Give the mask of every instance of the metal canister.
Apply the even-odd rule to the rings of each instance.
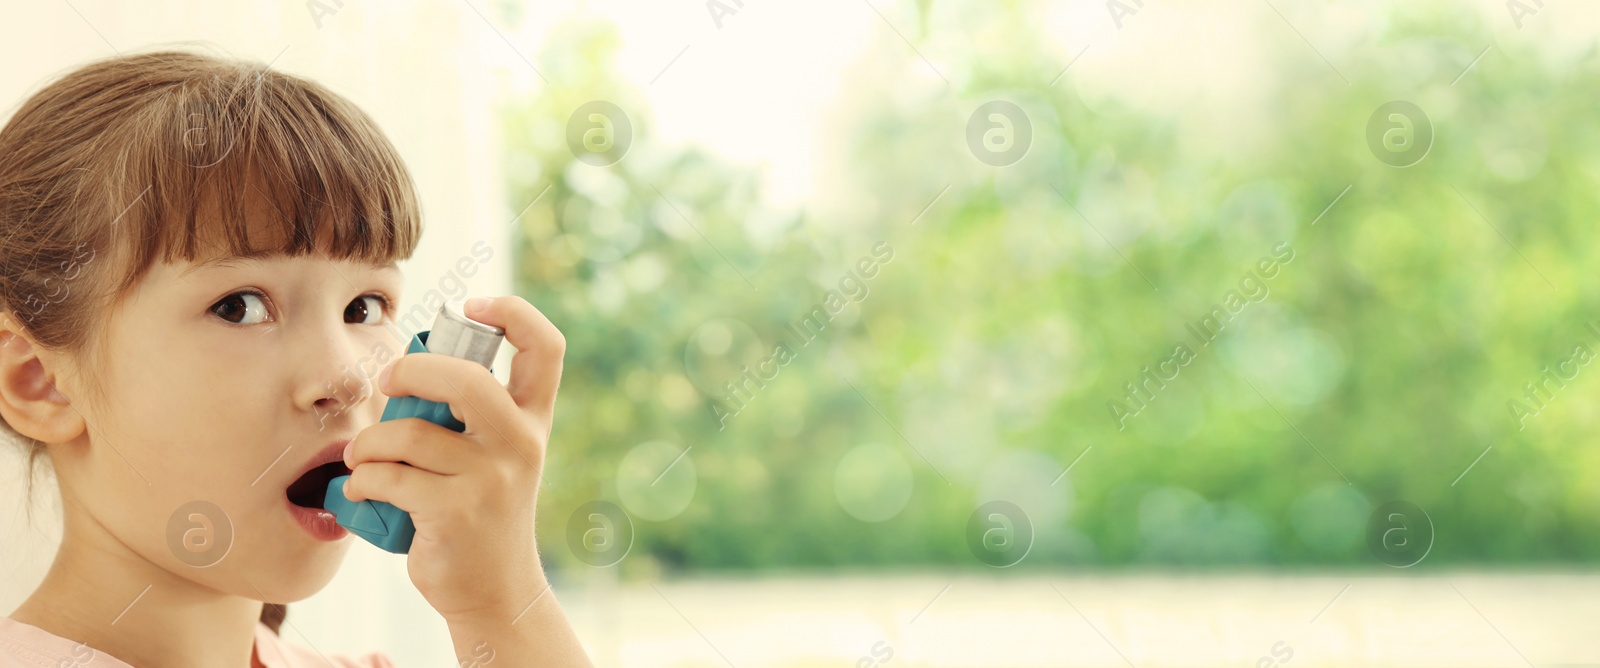
[[[491,369],[504,335],[503,328],[485,324],[466,317],[459,302],[446,302],[441,308],[427,337],[426,346],[428,352],[442,354],[472,361]]]

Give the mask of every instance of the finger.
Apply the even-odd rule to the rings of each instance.
[[[508,423],[520,422],[521,412],[507,391],[486,368],[474,362],[439,354],[427,353],[414,353],[403,356],[391,363],[379,389],[390,397],[414,396],[431,401],[448,404],[454,417],[465,425],[468,433],[506,433]]]
[[[424,512],[441,508],[452,503],[451,496],[448,492],[447,477],[403,464],[391,462],[368,462],[354,468],[349,478],[345,481],[343,493],[352,503],[370,499],[387,502],[409,513]]]
[[[418,418],[403,418],[378,423],[363,429],[352,442],[349,454],[344,460],[345,465],[353,469],[365,462],[402,462],[424,470],[443,475],[454,475],[470,470],[474,456],[481,456],[481,449],[476,441],[451,430]]]
[[[507,389],[517,405],[540,417],[546,425],[551,422],[566,346],[565,337],[545,315],[520,296],[508,295],[489,300],[487,304],[476,309],[468,308],[464,313],[474,320],[504,329],[506,339],[517,351],[512,360],[511,376]],[[467,305],[476,304],[471,299]]]

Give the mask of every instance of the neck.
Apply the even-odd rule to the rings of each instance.
[[[65,519],[62,544],[42,584],[9,616],[133,665],[190,666],[253,666],[254,634],[262,607],[262,602],[221,592],[177,575],[135,553],[64,495],[63,502]]]

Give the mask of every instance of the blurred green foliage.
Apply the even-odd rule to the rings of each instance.
[[[978,565],[962,533],[979,501],[1008,497],[1028,512],[1039,535],[1022,567],[1252,564],[1377,566],[1366,545],[1368,514],[1381,502],[1405,498],[1428,511],[1438,536],[1426,565],[1577,562],[1600,560],[1600,448],[1593,447],[1600,368],[1585,368],[1520,425],[1507,405],[1579,344],[1600,348],[1586,324],[1600,321],[1595,282],[1600,135],[1594,118],[1600,75],[1594,50],[1553,56],[1534,42],[1497,40],[1493,25],[1440,4],[1396,7],[1385,26],[1341,61],[1338,76],[1280,24],[1278,77],[1266,83],[1269,124],[1239,127],[1236,153],[1186,135],[1182,108],[1162,115],[1040,74],[1040,61],[1070,59],[1016,6],[970,19],[985,51],[943,91],[905,80],[921,63],[889,32],[853,75],[830,197],[795,214],[766,208],[758,177],[703,152],[654,143],[647,99],[612,73],[617,38],[604,24],[569,25],[540,61],[552,83],[533,97],[508,101],[505,127],[513,210],[521,209],[517,289],[565,331],[569,345],[540,520],[546,553],[567,564],[564,532],[573,508],[595,498],[618,500],[637,477],[618,474],[635,445],[661,439],[688,451],[662,499],[693,486],[688,506],[663,522],[634,518],[637,537],[624,571]],[[1015,101],[1030,115],[1035,139],[1025,160],[996,169],[973,160],[963,133],[971,109],[994,98]],[[1377,161],[1365,138],[1369,115],[1389,99],[1412,100],[1429,114],[1436,138],[1423,162],[1400,170]],[[571,110],[595,98],[614,102],[629,113],[636,139],[620,163],[602,168],[574,160],[565,133]],[[1282,241],[1296,253],[1212,343],[1203,346],[1188,330]],[[814,342],[802,346],[791,328],[881,242],[895,255]],[[909,500],[885,522],[862,521],[841,506],[840,480],[890,481],[907,469],[913,482]],[[1120,430],[1107,405],[1183,342],[1196,357]],[[731,411],[721,384],[765,360],[784,341],[794,356],[721,430],[714,406]],[[838,471],[845,454],[864,444],[888,445],[905,461],[876,472]],[[1498,47],[1457,82],[1451,81],[1491,42]]]

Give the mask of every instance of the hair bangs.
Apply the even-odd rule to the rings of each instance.
[[[117,293],[129,289],[157,259],[165,262],[319,254],[331,260],[359,261],[376,267],[411,257],[420,238],[421,224],[414,186],[396,150],[366,114],[319,84],[243,62],[230,62],[203,75],[174,82],[170,93],[141,111],[131,128],[145,130],[129,149],[122,182],[131,205],[116,217],[132,229],[128,270]],[[185,54],[150,54],[154,57],[189,57]]]

